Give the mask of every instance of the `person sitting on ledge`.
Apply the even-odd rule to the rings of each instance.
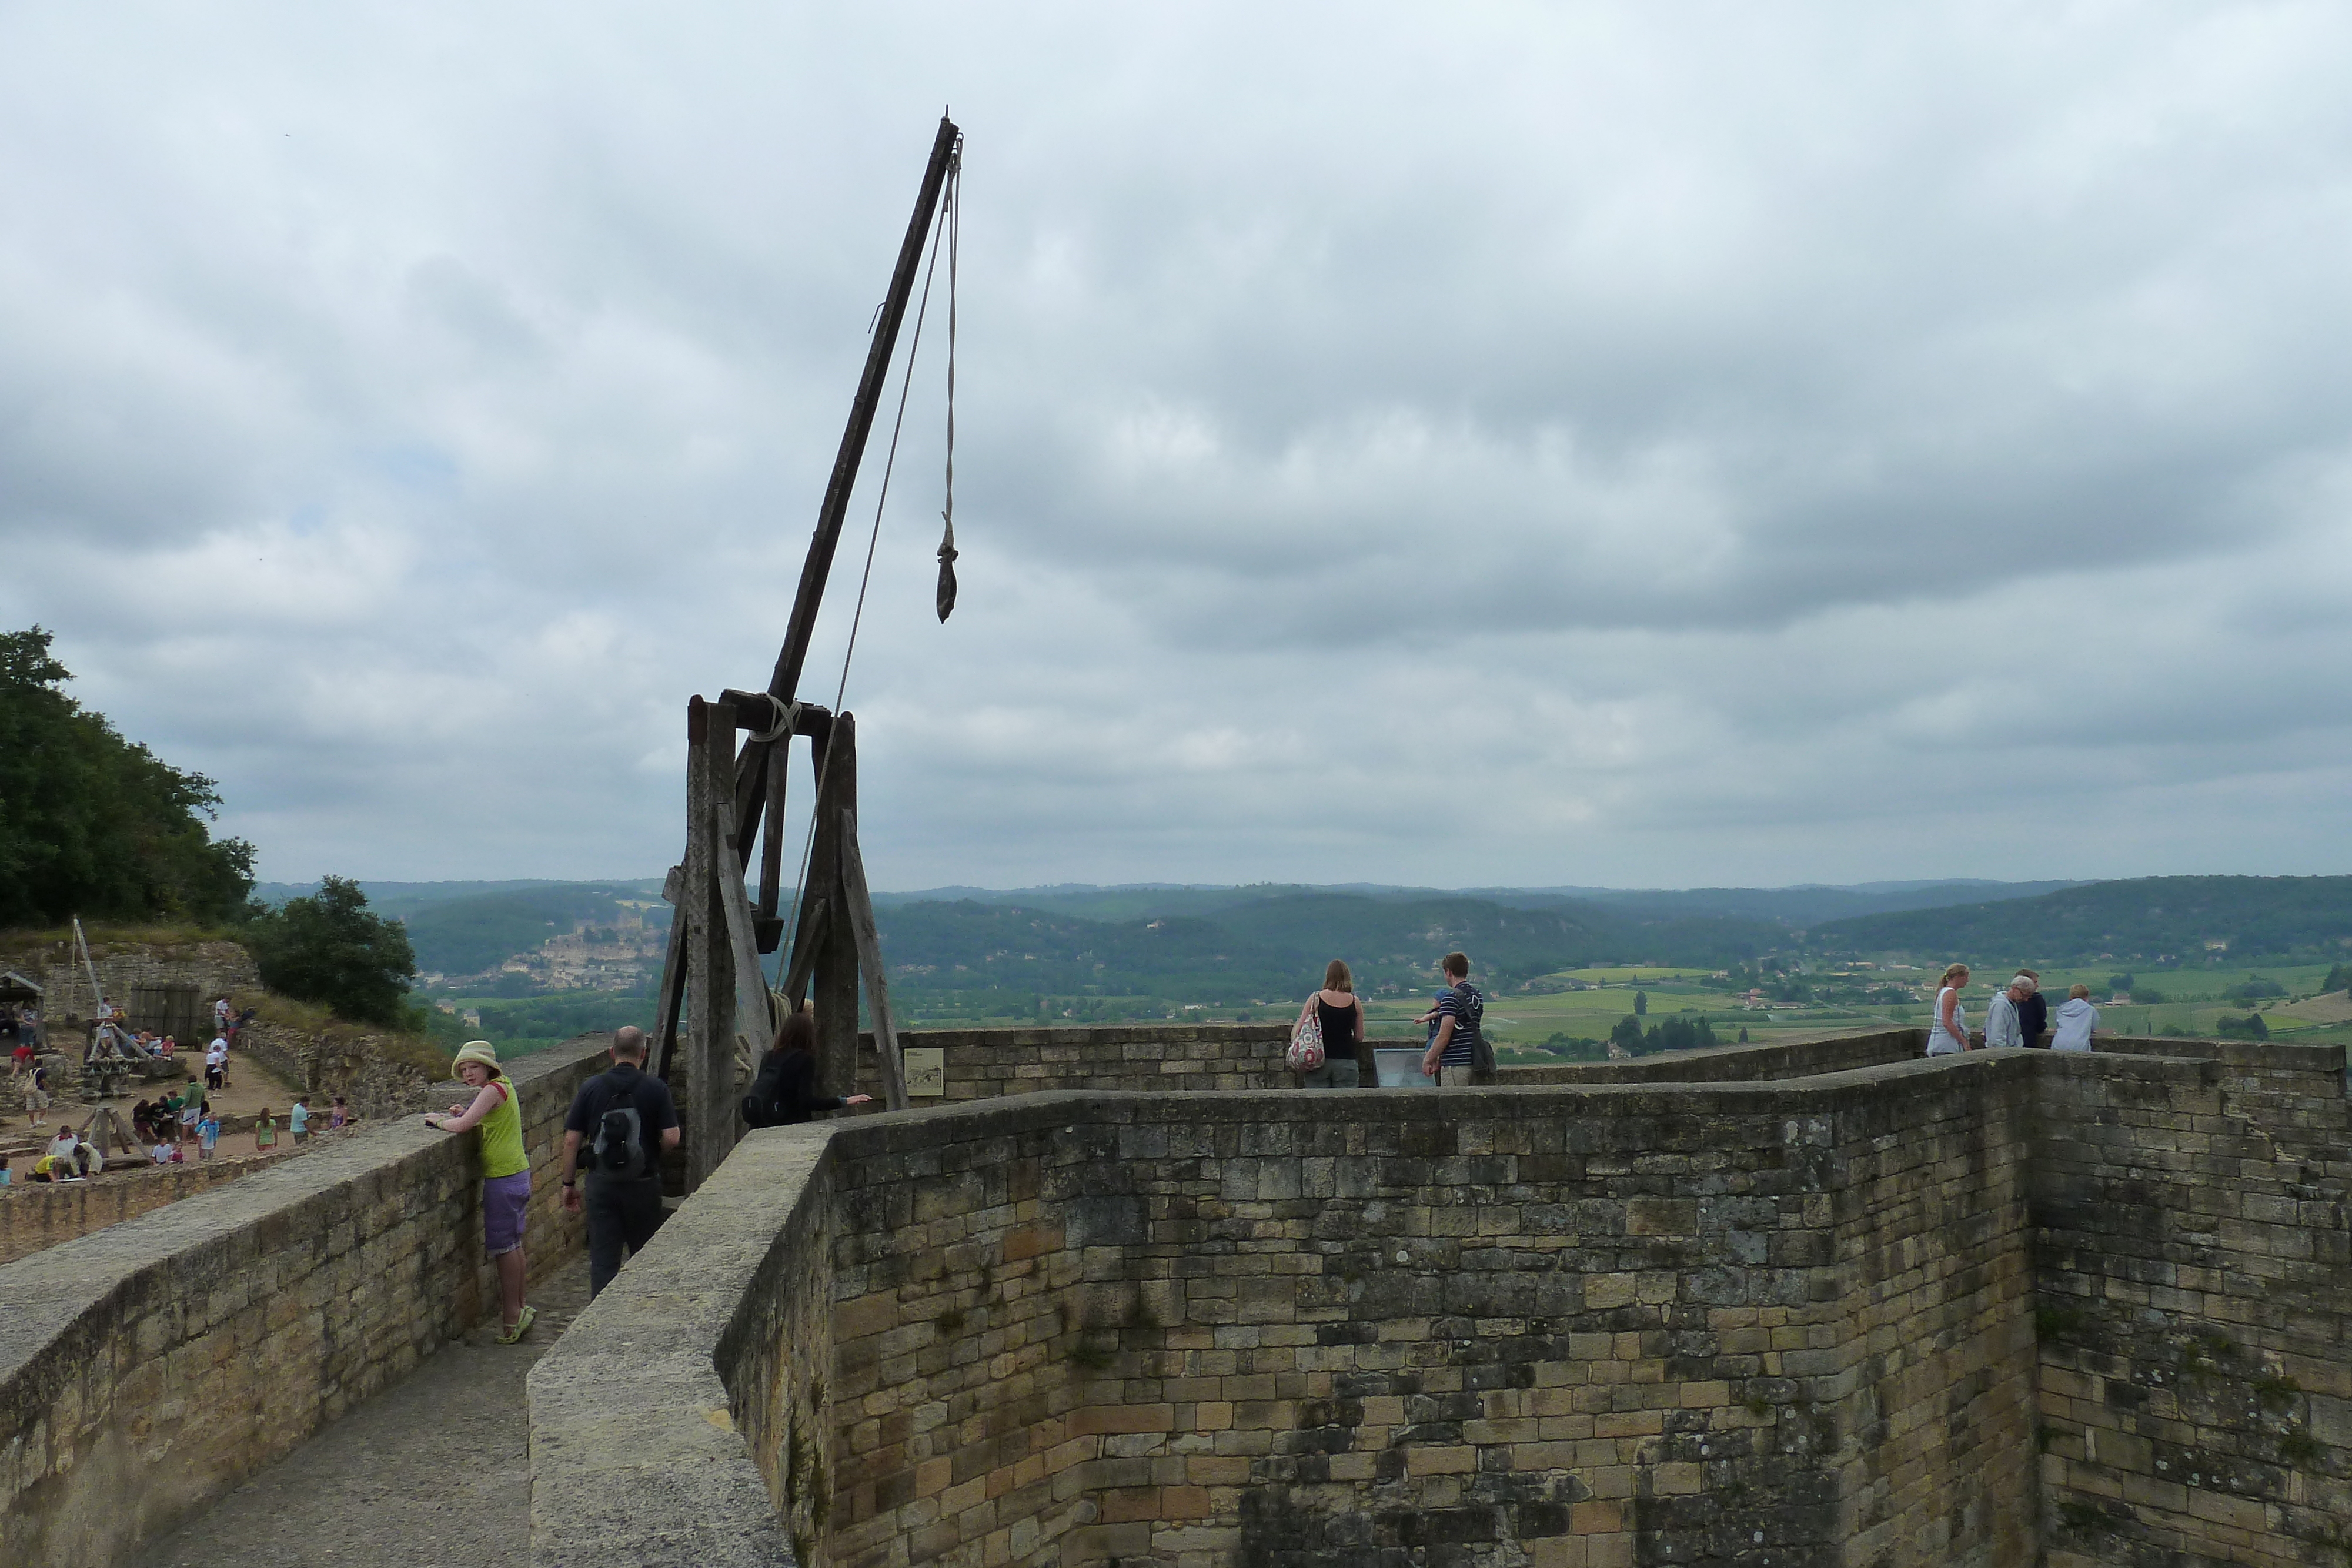
[[[754,1128],[805,1124],[817,1113],[870,1103],[871,1095],[820,1096],[815,1093],[815,1032],[814,1014],[804,1009],[789,1016],[779,1030],[772,1048],[764,1056],[751,1092],[742,1103],[746,1122]]]

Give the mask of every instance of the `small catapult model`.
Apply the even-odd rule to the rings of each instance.
[[[955,270],[962,132],[943,115],[893,273],[806,557],[780,655],[764,692],[723,689],[715,702],[696,695],[688,705],[686,854],[663,890],[675,912],[660,990],[654,1053],[659,1074],[679,1091],[689,1190],[713,1171],[735,1141],[740,1079],[772,1040],[783,1015],[814,995],[818,1093],[854,1092],[857,1061],[860,977],[864,982],[888,1107],[907,1106],[906,1082],[857,834],[855,717],[798,696],[812,632],[927,238],[933,249],[924,285],[925,308],[943,239],[950,259],[948,503],[936,607],[943,622],[954,605],[952,513]],[[815,789],[803,882],[790,927],[781,914],[786,773],[793,737],[810,741]],[[764,982],[761,957],[778,951],[789,928],[792,943],[779,998]],[[748,895],[745,881],[756,852],[760,862],[757,901]]]

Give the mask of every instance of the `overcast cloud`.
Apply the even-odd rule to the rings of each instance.
[[[2352,870],[2352,14],[2336,5],[1818,7],[629,7],[574,5],[0,7],[0,619],[53,627],[80,696],[173,760],[214,775],[270,879],[653,875],[677,853],[687,695],[765,680],[897,240],[942,104],[967,131],[957,476],[962,607],[944,628],[929,612],[941,465],[941,319],[929,323],[846,701],[859,714],[867,859],[879,886],[1139,880],[1668,884]],[[877,438],[810,666],[808,694],[831,700],[882,461]]]

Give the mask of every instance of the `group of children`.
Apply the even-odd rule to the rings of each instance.
[[[151,1157],[155,1164],[184,1163],[183,1145],[192,1140],[197,1144],[199,1160],[211,1158],[222,1131],[219,1118],[194,1079],[190,1079],[182,1093],[152,1102],[142,1102],[132,1109],[132,1129],[143,1140],[152,1140]],[[314,1115],[303,1097],[295,1099],[285,1125],[296,1145],[311,1136]],[[257,1153],[266,1152],[277,1146],[278,1124],[269,1106],[261,1109],[252,1127]],[[333,1096],[327,1118],[328,1129],[341,1129],[354,1120],[342,1095]]]

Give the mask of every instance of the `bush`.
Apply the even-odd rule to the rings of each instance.
[[[2331,967],[2319,989],[2323,994],[2342,990],[2352,989],[2352,966],[2337,964]]]
[[[2278,982],[2263,977],[2252,977],[2248,981],[2230,989],[2225,995],[2233,999],[2248,1001],[2284,997],[2288,994],[2285,988]]]
[[[2111,994],[2135,994],[2135,976],[2128,972],[2110,975],[2107,978],[2107,985]]]
[[[343,1019],[398,1027],[407,1022],[404,1003],[416,967],[405,931],[398,922],[367,913],[365,895],[353,882],[329,875],[316,895],[290,900],[279,909],[257,914],[247,925],[245,939],[266,987],[289,998],[325,1005]]]
[[[2269,1035],[2266,1022],[2259,1013],[2251,1013],[2243,1019],[2224,1016],[2217,1020],[2216,1033],[2223,1038],[2265,1040]]]
[[[1718,1043],[1709,1022],[1703,1017],[1695,1021],[1683,1018],[1675,1018],[1643,1030],[1635,1016],[1627,1015],[1612,1030],[1611,1041],[1623,1047],[1629,1055],[1637,1056],[1713,1047]]]
[[[1548,1054],[1571,1061],[1599,1061],[1607,1060],[1607,1050],[1603,1041],[1556,1032],[1545,1038],[1538,1049]]]

